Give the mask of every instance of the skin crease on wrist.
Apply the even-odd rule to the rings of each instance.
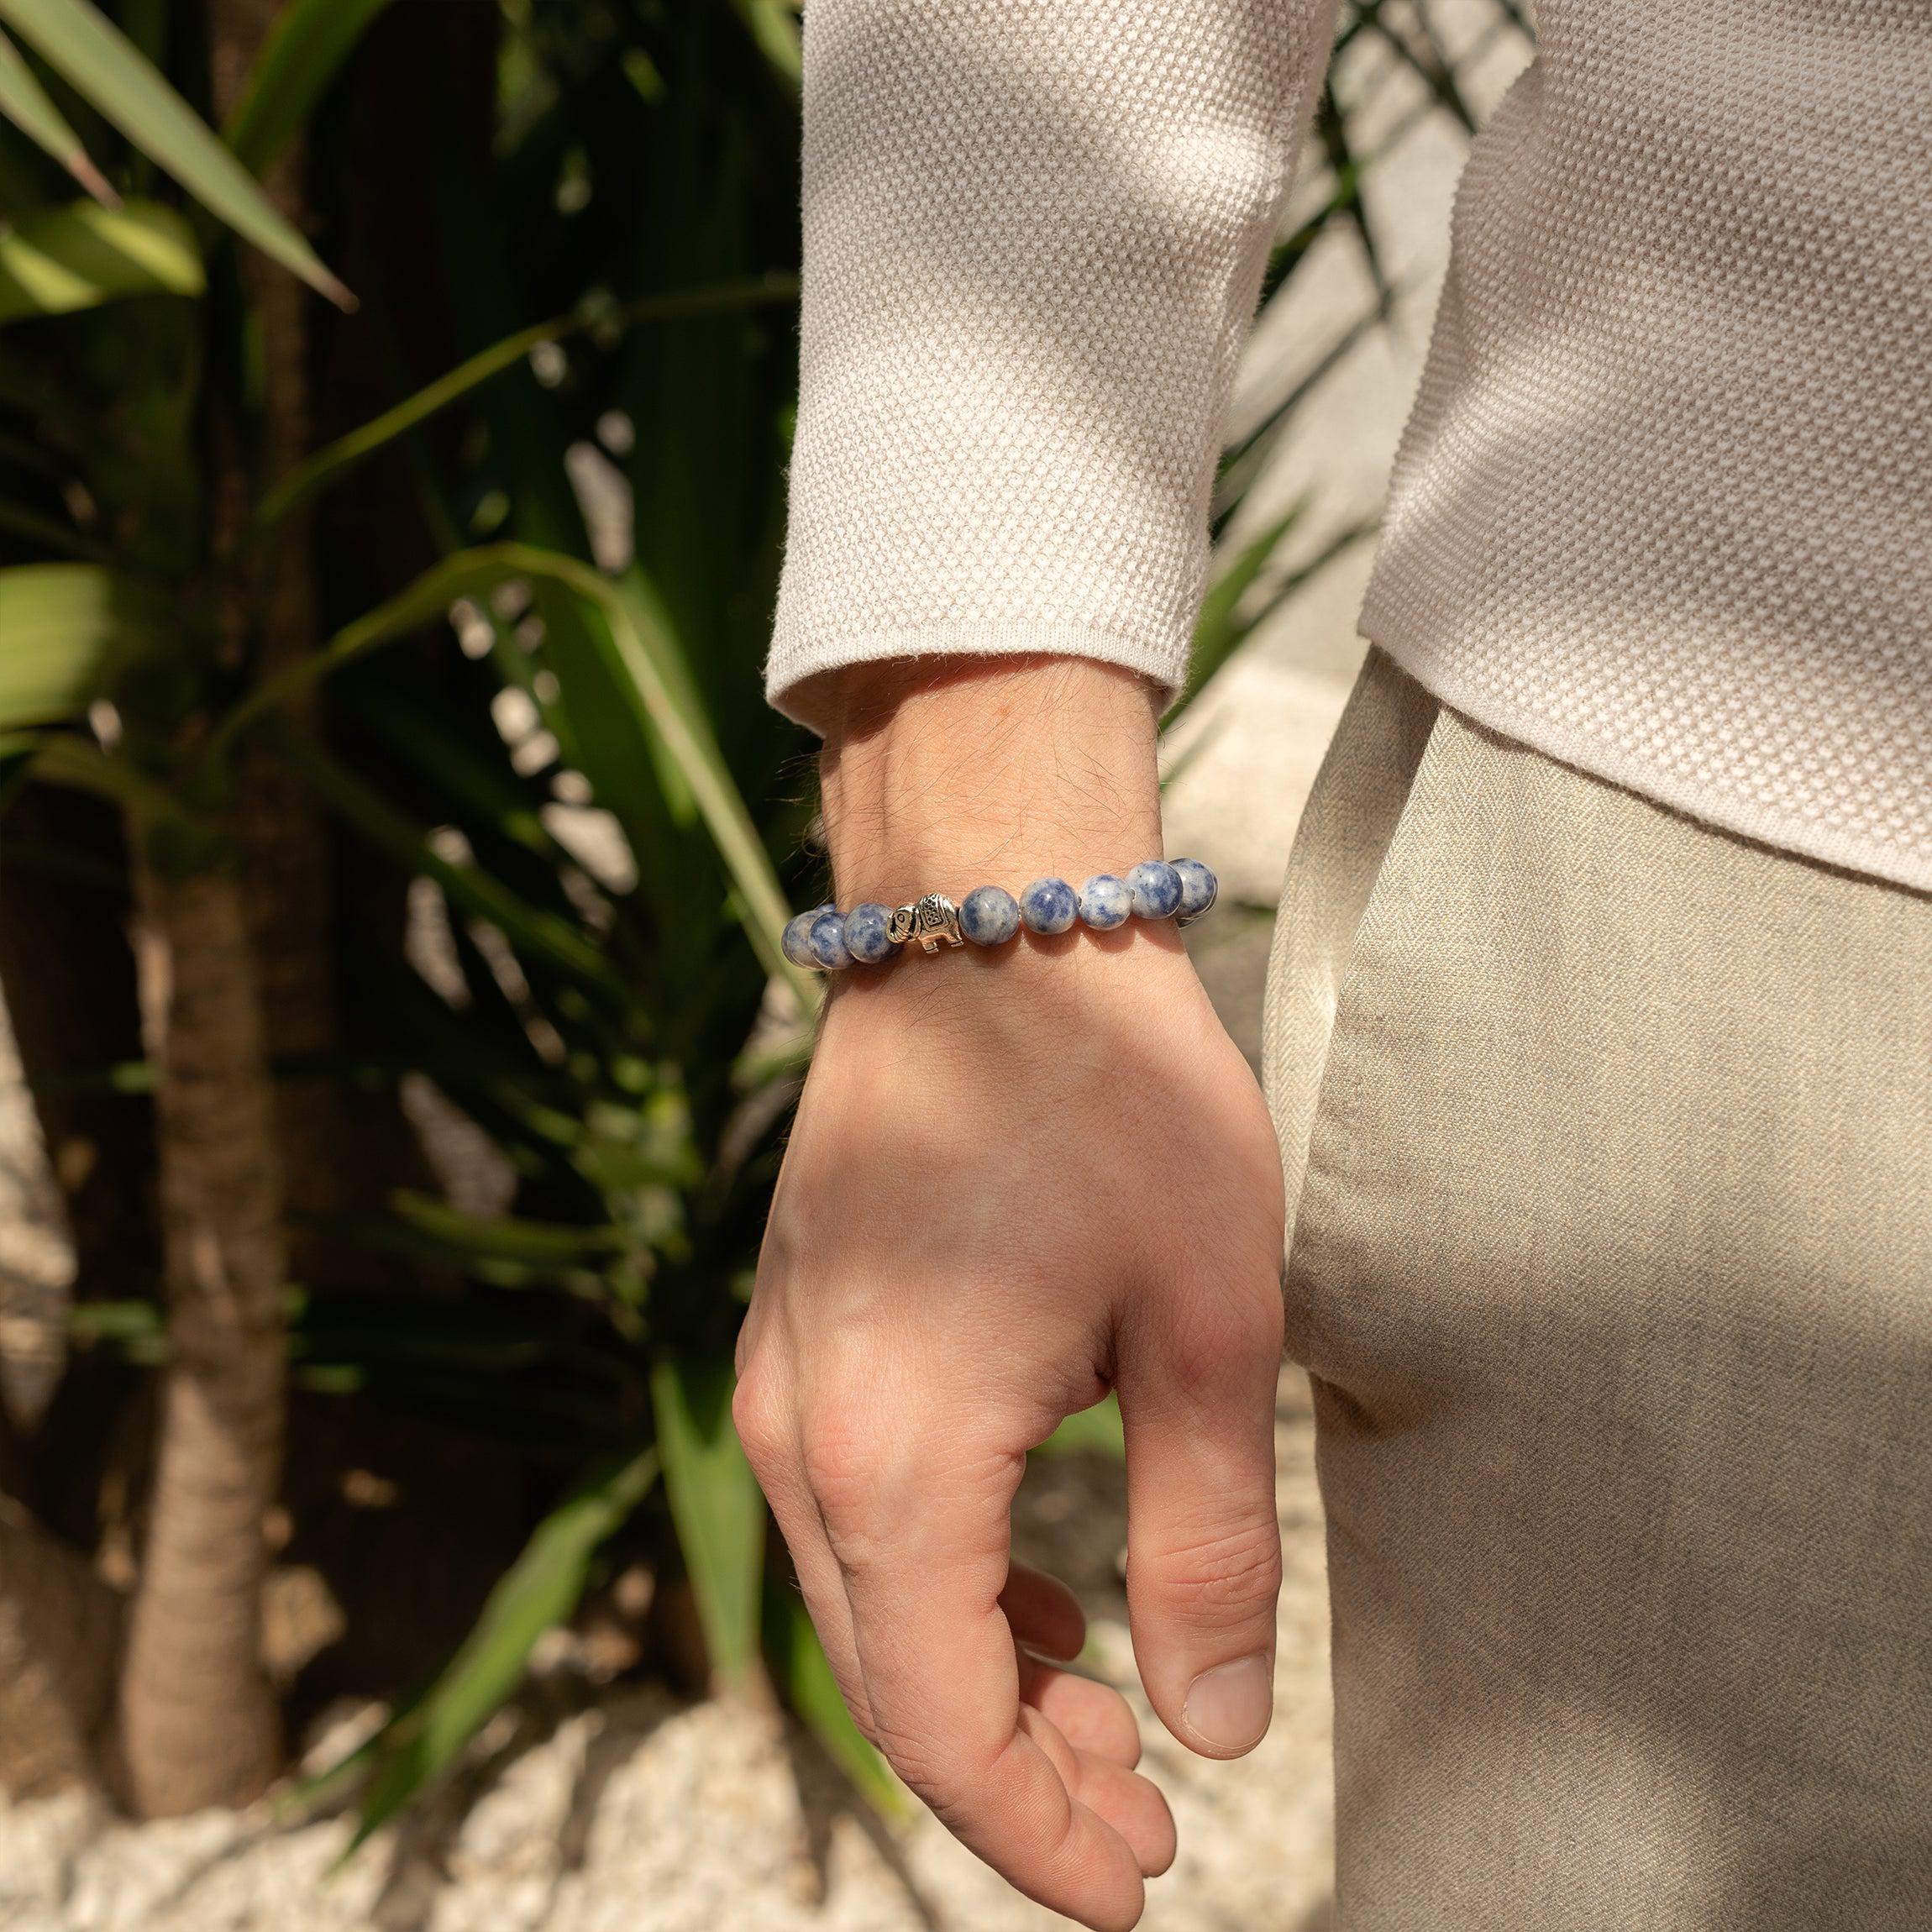
[[[1080,1649],[1084,1620],[1064,1585],[1010,1561],[1010,1506],[1030,1447],[1114,1388],[1127,1434],[1129,1614],[1142,1685],[1162,1721],[1190,1749],[1223,1758],[1252,1749],[1269,1722],[1279,1542],[1273,1498],[1273,1406],[1280,1344],[1281,1178],[1274,1137],[1250,1070],[1215,1017],[1173,927],[1133,921],[1127,927],[911,958],[837,974],[784,1163],[740,1348],[737,1419],[843,1690],[861,1727],[961,1840],[1034,1898],[1106,1932],[1137,1923],[1148,1877],[1172,1861],[1174,1828],[1158,1790],[1139,1773],[1136,1720],[1116,1691],[1053,1666]],[[822,729],[825,821],[841,905],[1058,874],[1073,881],[1160,853],[1155,693],[1133,674],[1078,659],[858,666],[823,681],[800,707]]]

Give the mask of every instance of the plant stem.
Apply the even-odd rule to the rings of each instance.
[[[243,1804],[260,1794],[280,1765],[278,1710],[260,1661],[260,1594],[267,1562],[262,1523],[276,1494],[284,1424],[282,1182],[245,909],[236,879],[222,871],[168,877],[144,855],[136,861],[138,958],[148,1053],[160,1071],[156,1098],[164,1258],[170,1305],[169,1336],[149,1536],[130,1622],[118,1702],[128,1798],[142,1816],[178,1815],[212,1804]]]
[[[256,512],[257,528],[267,529],[334,475],[423,423],[480,385],[519,363],[537,347],[592,329],[632,327],[648,321],[687,318],[797,298],[796,277],[774,275],[642,299],[612,311],[598,310],[540,322],[513,333],[479,352],[386,412],[314,454],[288,471],[265,496]]]

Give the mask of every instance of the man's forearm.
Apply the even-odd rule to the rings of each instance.
[[[827,739],[821,763],[826,835],[841,904],[863,897],[895,903],[927,890],[958,896],[980,883],[1001,884],[1016,891],[1043,873],[1079,882],[1095,871],[1119,870],[1161,851],[1155,692],[1148,680],[1118,668],[1088,660],[1053,659],[953,659],[856,664],[818,680],[810,700]]]

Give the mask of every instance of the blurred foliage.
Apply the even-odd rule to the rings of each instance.
[[[15,771],[103,790],[189,844],[213,837],[231,796],[228,757],[246,732],[267,736],[325,800],[344,830],[412,879],[407,957],[373,934],[347,936],[350,992],[371,1050],[343,1077],[393,1084],[486,1134],[500,1200],[486,1209],[409,1193],[328,1231],[409,1263],[419,1289],[302,1284],[291,1296],[291,1374],[312,1390],[361,1393],[454,1429],[518,1441],[580,1476],[537,1527],[465,1644],[354,1757],[366,1833],[444,1772],[520,1681],[537,1638],[570,1616],[641,1511],[675,1530],[717,1683],[741,1686],[763,1666],[861,1788],[890,1808],[891,1782],[848,1719],[795,1594],[765,1556],[765,1514],[729,1425],[730,1358],[812,1020],[812,993],[775,950],[785,906],[812,897],[804,740],[763,703],[760,672],[779,567],[795,370],[799,28],[785,0],[501,0],[491,148],[480,164],[453,141],[425,189],[459,358],[449,373],[259,488],[232,554],[212,547],[204,491],[207,399],[255,393],[245,305],[216,216],[338,300],[346,294],[252,182],[355,75],[356,44],[386,0],[294,0],[218,141],[153,64],[192,60],[189,31],[121,34],[84,0],[0,0],[0,749]],[[221,643],[220,574],[249,568],[296,508],[401,450],[441,563],[343,627],[314,661],[266,682]],[[1317,122],[1329,192],[1273,251],[1265,299],[1283,301],[1315,239],[1350,228],[1375,277],[1375,302],[1226,453],[1213,511],[1221,546],[1189,698],[1294,587],[1360,531],[1291,562],[1299,507],[1250,530],[1242,512],[1299,402],[1389,307],[1347,107],[1328,92]],[[1357,0],[1344,10],[1341,45],[1379,37],[1426,83],[1426,111],[1473,118],[1419,0]],[[160,1325],[118,1303],[88,1310],[91,1336],[152,1362]],[[286,701],[326,675],[330,732],[284,729]],[[1053,1448],[1118,1446],[1117,1411],[1070,1421]],[[369,286],[362,319],[399,368],[394,299]],[[334,202],[383,184],[334,182]]]
[[[445,1671],[424,1693],[407,1704],[372,1740],[323,1774],[323,1788],[363,1772],[370,1772],[348,1856],[435,1778],[521,1684],[531,1651],[541,1637],[571,1615],[583,1592],[596,1553],[644,1499],[658,1473],[657,1452],[647,1448],[596,1472],[546,1517],[524,1551],[494,1589],[475,1626]]]

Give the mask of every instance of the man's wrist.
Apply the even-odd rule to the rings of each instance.
[[[1001,884],[1014,890],[1045,873],[1079,881],[1094,871],[1120,870],[1161,853],[1156,693],[1148,680],[1120,668],[1080,659],[895,660],[832,672],[813,697],[827,736],[820,766],[827,841],[840,903],[863,897],[894,903],[931,890],[958,896],[979,884]]]

